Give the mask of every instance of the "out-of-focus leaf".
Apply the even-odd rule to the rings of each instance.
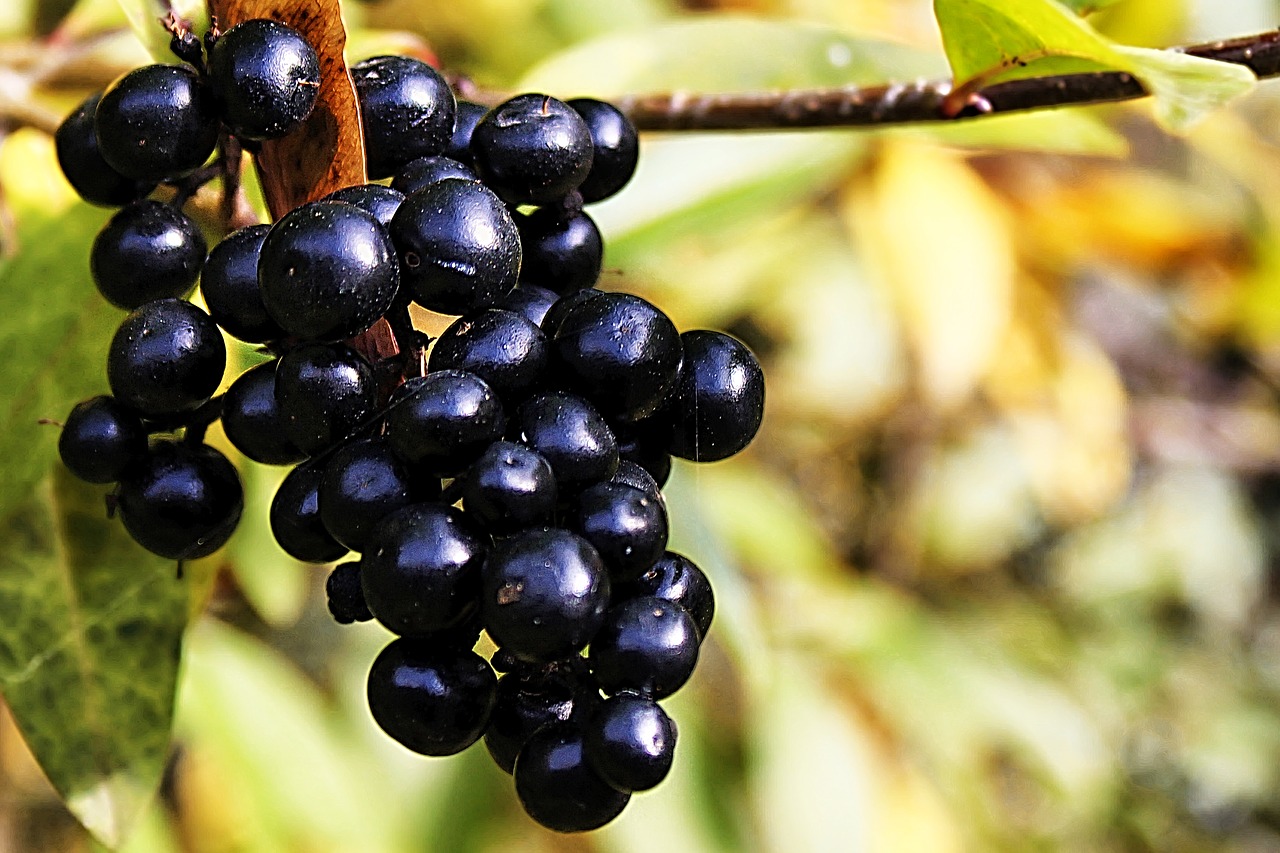
[[[165,63],[174,63],[178,60],[169,49],[171,36],[162,21],[170,11],[180,19],[192,22],[194,32],[202,35],[209,26],[209,14],[202,0],[118,0],[134,32],[156,62]]]
[[[101,840],[114,846],[124,837],[160,782],[167,754],[182,635],[187,622],[191,584],[176,577],[176,563],[147,554],[130,539],[119,522],[105,518],[104,488],[84,485],[64,472],[33,489],[24,505],[8,508],[0,527],[0,688],[40,765],[74,814]]]
[[[1170,130],[1186,130],[1200,118],[1253,87],[1256,80],[1248,68],[1172,52],[1117,45],[1104,38],[1080,18],[1054,0],[935,0],[934,7],[953,74],[959,86],[986,85],[999,81],[1055,74],[1067,74],[1106,70],[1128,71],[1140,80],[1156,98],[1156,116]]]
[[[1115,4],[1123,0],[1059,0],[1063,5],[1071,9],[1079,15],[1087,15],[1098,10]]]

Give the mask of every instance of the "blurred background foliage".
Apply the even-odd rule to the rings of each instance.
[[[508,780],[478,747],[452,760],[421,760],[378,733],[363,705],[363,674],[388,635],[377,626],[337,627],[324,610],[321,572],[289,561],[271,541],[264,514],[279,473],[244,465],[249,504],[241,531],[210,564],[213,592],[187,635],[172,754],[159,795],[123,848],[134,853],[261,851],[689,851],[1280,850],[1280,84],[1268,84],[1176,139],[1157,129],[1146,104],[1058,112],[941,129],[647,137],[633,185],[592,212],[607,235],[605,287],[632,290],[664,306],[681,328],[722,327],[748,341],[765,364],[770,391],[764,430],[750,450],[729,463],[677,469],[669,490],[675,545],[708,570],[720,605],[697,675],[671,703],[681,736],[673,775],[602,832],[567,839],[543,831],[521,814]],[[487,91],[537,89],[568,97],[671,89],[729,90],[946,76],[929,2],[916,0],[374,0],[346,5],[351,60],[389,50],[434,56]],[[0,6],[0,110],[14,127],[0,143],[0,247],[15,264],[55,227],[61,263],[43,268],[92,294],[86,251],[107,211],[84,211],[59,177],[46,131],[83,95],[147,58],[114,0],[8,0]],[[1280,10],[1272,0],[1119,0],[1090,20],[1122,43],[1159,46],[1266,30]],[[0,725],[0,851],[98,850],[53,793],[8,717]]]

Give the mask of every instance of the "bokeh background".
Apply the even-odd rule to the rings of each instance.
[[[682,328],[725,328],[750,343],[765,366],[769,385],[765,425],[751,449],[727,463],[678,466],[668,490],[676,547],[707,569],[718,598],[718,616],[696,676],[669,704],[681,734],[672,776],[605,830],[582,837],[553,836],[526,818],[482,747],[443,761],[416,758],[377,732],[363,703],[363,674],[388,635],[376,626],[337,627],[325,612],[322,571],[292,562],[272,544],[264,514],[279,473],[245,464],[249,503],[243,528],[221,556],[211,598],[187,638],[172,760],[157,798],[124,848],[132,853],[491,851],[1100,851],[1278,851],[1280,839],[1280,83],[1266,84],[1178,139],[1155,127],[1148,104],[1082,109],[940,129],[645,137],[640,171],[627,191],[591,211],[607,235],[605,288],[632,290],[662,305]],[[378,0],[346,3],[350,60],[386,51],[432,54],[488,92],[537,89],[566,97],[674,89],[733,90],[947,76],[929,2],[885,0]],[[89,240],[108,213],[85,215],[56,171],[46,130],[87,93],[148,58],[114,0],[6,0],[0,7],[0,110],[9,120],[0,147],[0,251],[21,254],[24,215],[63,215],[82,235],[85,289]],[[100,850],[59,803],[8,717],[0,715],[0,851]],[[1280,4],[1258,0],[1122,0],[1091,20],[1117,41],[1159,47],[1273,27]]]

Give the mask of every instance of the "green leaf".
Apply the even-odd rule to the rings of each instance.
[[[1140,80],[1155,97],[1157,119],[1170,130],[1185,131],[1201,117],[1251,88],[1257,81],[1248,68],[1178,53],[1120,46],[1103,37],[1069,9],[1053,0],[935,0],[934,8],[957,87],[976,89],[1000,81],[1048,75],[1110,70],[1127,71]]]
[[[1099,10],[1117,4],[1123,0],[1062,0],[1062,4],[1066,6],[1079,15],[1084,16]]]
[[[61,471],[46,479],[0,521],[0,690],[40,765],[74,814],[103,842],[113,846],[121,841],[159,784],[167,756],[182,635],[187,622],[191,582],[177,579],[174,562],[149,555],[130,540],[120,524],[105,517],[105,487],[87,486]]]
[[[192,22],[194,32],[202,35],[209,26],[209,17],[204,0],[118,0],[134,32],[156,61],[171,63],[177,60],[169,50],[170,36],[162,22],[170,10],[181,19]]]

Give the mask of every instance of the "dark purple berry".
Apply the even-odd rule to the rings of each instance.
[[[55,134],[56,153],[62,172],[79,196],[88,203],[106,207],[119,207],[146,195],[154,188],[155,181],[139,181],[121,174],[106,163],[99,150],[93,119],[102,93],[91,96],[83,102],[62,122]]]
[[[592,544],[609,570],[611,581],[616,583],[638,577],[651,567],[664,552],[668,536],[667,514],[662,504],[639,489],[619,483],[607,482],[590,487],[579,495],[568,526]]]
[[[144,304],[127,316],[115,334],[110,345],[107,364],[108,378],[114,397],[146,417],[161,417],[192,411],[208,400],[220,385],[226,362],[226,348],[221,334],[210,316],[190,303],[175,299],[163,299]]]
[[[386,438],[396,454],[416,469],[450,476],[460,473],[493,442],[502,437],[506,422],[506,417],[500,400],[487,383],[475,374],[459,370],[441,370],[411,381],[413,387],[391,410],[386,421]]]
[[[182,177],[203,165],[213,152],[218,138],[220,119],[216,96],[194,70],[186,66],[166,65],[149,65],[130,71],[111,84],[103,94],[95,112],[95,131],[101,156],[116,172],[139,181],[157,182]]]
[[[382,519],[418,499],[434,497],[439,493],[438,484],[428,491],[428,481],[416,481],[408,467],[395,456],[385,438],[379,436],[350,442],[336,451],[326,463],[319,493],[320,514],[325,527],[336,540],[352,550],[363,552],[374,528]]]
[[[588,661],[601,689],[610,695],[623,691],[637,691],[656,699],[671,695],[687,681],[697,663],[700,637],[692,617],[677,604],[655,597],[644,596],[626,600],[610,609],[589,650]]]
[[[493,443],[467,471],[462,488],[463,504],[465,511],[490,533],[496,535],[507,535],[528,527],[549,523],[556,508],[557,492],[555,480],[549,463],[536,451],[512,442],[498,441]]]
[[[542,454],[551,466],[561,491],[571,492],[608,479],[615,473],[618,463],[616,443],[608,425],[592,405],[585,400],[572,394],[551,392],[534,395],[524,403],[513,420],[511,432],[523,443]]]
[[[508,203],[542,205],[556,203],[578,187],[589,174],[593,153],[591,134],[584,120],[571,107],[556,99],[542,94],[522,94],[494,108],[481,119],[473,133],[470,146],[474,165],[481,178]]]
[[[561,295],[593,286],[599,277],[603,256],[603,239],[594,221],[585,212],[569,215],[555,206],[540,208],[529,215],[517,217],[522,249],[520,283],[542,286]]]
[[[177,208],[156,201],[142,200],[123,208],[110,219],[94,240],[90,256],[90,268],[97,289],[113,305],[129,311],[156,299],[185,297],[193,289],[204,261],[207,248],[203,236],[194,222]]]
[[[284,338],[286,333],[269,315],[263,302],[258,276],[258,264],[263,243],[270,230],[270,225],[262,224],[247,227],[231,233],[212,249],[204,263],[200,278],[201,292],[215,322],[234,338],[251,343],[263,343]]]
[[[219,35],[208,54],[208,73],[211,86],[220,99],[223,119],[233,134],[243,139],[256,141],[281,138],[299,128],[311,113],[317,101],[321,80],[320,62],[316,52],[299,32],[284,24],[264,19],[250,19],[237,24]]]
[[[90,483],[103,484],[118,481],[130,465],[143,457],[147,450],[147,433],[138,415],[109,396],[101,395],[76,404],[66,419],[59,437],[58,450],[63,463],[77,478]]]
[[[497,765],[507,773],[511,773],[518,753],[537,730],[548,724],[568,722],[571,717],[585,717],[601,699],[581,657],[573,657],[544,667],[532,668],[518,666],[498,680],[496,700],[485,737],[486,747]]]
[[[478,177],[470,167],[452,158],[443,156],[429,156],[416,159],[408,163],[398,171],[392,182],[391,187],[407,196],[437,182],[449,178],[478,181]]]
[[[637,694],[621,693],[603,701],[582,724],[585,757],[588,764],[612,787],[631,792],[652,789],[666,777],[673,761],[677,735],[676,725],[654,700]]]
[[[619,584],[614,591],[615,601],[644,596],[652,596],[678,604],[687,611],[694,620],[701,638],[705,639],[713,620],[715,609],[714,595],[709,581],[704,573],[690,560],[682,555],[668,551],[648,570],[638,579]]]
[[[699,462],[717,461],[735,454],[747,446],[758,431],[763,418],[765,389],[763,373],[756,358],[746,346],[732,337],[718,332],[698,330],[681,334],[684,358],[679,377],[672,390],[671,414],[673,419],[670,450],[673,455]]]
[[[370,621],[373,617],[366,604],[361,584],[361,568],[359,562],[349,561],[337,565],[328,576],[326,583],[326,599],[331,614],[339,624]]]
[[[552,724],[544,727],[532,736],[517,757],[513,773],[517,794],[526,812],[539,823],[558,832],[580,832],[599,828],[619,816],[629,800],[630,794],[619,791],[608,784],[586,763],[581,729],[573,724]]]
[[[496,303],[494,307],[518,313],[535,325],[540,326],[549,309],[560,298],[555,292],[537,285],[520,284]]]
[[[309,563],[329,563],[346,555],[349,551],[331,536],[321,520],[319,508],[319,488],[324,472],[323,466],[312,464],[301,464],[288,473],[278,488],[270,508],[269,519],[272,532],[281,549],[294,558]]]
[[[345,187],[335,191],[324,197],[321,201],[333,201],[351,204],[371,214],[384,229],[389,229],[391,221],[404,199],[405,194],[397,189],[373,183]]]
[[[464,370],[481,376],[508,406],[514,406],[542,385],[548,361],[548,350],[545,336],[537,326],[525,318],[512,312],[498,309],[482,309],[459,318],[442,333],[435,343],[429,359],[430,370]]]
[[[588,98],[578,98],[567,102],[584,120],[588,127],[593,145],[593,157],[590,173],[578,188],[585,202],[591,203],[614,195],[629,181],[635,171],[638,159],[638,135],[634,126],[623,113],[611,104]]]
[[[488,111],[488,107],[483,105],[459,99],[456,104],[455,126],[449,143],[443,153],[447,156],[468,165],[471,161],[470,143],[475,127]]]
[[[365,143],[369,177],[376,179],[390,177],[406,164],[417,158],[441,153],[449,143],[454,127],[456,103],[449,85],[435,69],[420,60],[401,56],[379,56],[361,61],[350,69],[358,98]]]
[[[268,465],[282,465],[298,463],[307,457],[288,438],[275,392],[276,361],[272,361],[255,366],[238,377],[228,389],[223,398],[222,424],[228,439],[234,447],[251,460]]]
[[[309,344],[294,348],[280,359],[276,373],[276,393],[288,438],[304,453],[315,455],[345,439],[374,413],[377,400],[377,383],[371,366],[357,351],[343,344]]]

